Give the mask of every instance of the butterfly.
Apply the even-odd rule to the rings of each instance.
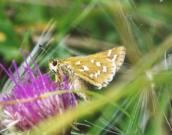
[[[121,46],[119,47],[113,48],[105,51],[93,54],[86,56],[81,56],[71,57],[64,59],[54,59],[50,61],[49,62],[49,67],[51,71],[55,73],[56,79],[56,81],[61,81],[63,76],[66,75],[70,77],[70,78],[74,78],[78,77],[87,82],[93,85],[98,87],[100,90],[102,87],[106,87],[112,80],[116,73],[120,68],[124,61],[126,53],[126,51],[125,47]]]

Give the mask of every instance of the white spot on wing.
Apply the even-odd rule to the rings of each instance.
[[[79,65],[82,63],[79,61],[78,61],[74,64]]]
[[[101,73],[100,70],[98,70],[97,73],[98,77]]]
[[[96,79],[98,76],[98,74],[96,73],[94,75]]]
[[[107,56],[110,57],[112,52],[112,50],[109,50]]]
[[[107,58],[108,63],[109,62],[113,62],[112,61],[110,58]]]
[[[86,70],[82,69],[79,69],[79,71],[84,72]]]
[[[103,72],[106,73],[107,71],[107,67],[105,66],[103,66]]]
[[[114,55],[112,59],[112,61],[115,61],[117,57],[117,55]]]
[[[84,65],[82,66],[84,71],[89,71],[89,68],[86,66]]]
[[[101,63],[100,62],[96,62],[96,66],[100,67],[101,65]]]
[[[91,79],[92,78],[94,77],[94,74],[91,74],[89,75]]]
[[[91,63],[94,63],[96,61],[93,59],[92,58]]]

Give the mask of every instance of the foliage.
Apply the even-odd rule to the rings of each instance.
[[[171,23],[172,14],[172,10],[171,6],[172,2],[168,1],[147,0],[143,1],[125,0],[77,0],[73,1],[67,0],[47,0],[39,1],[5,0],[0,2],[0,49],[1,63],[9,64],[12,59],[16,59],[19,64],[23,61],[19,47],[27,55],[34,48],[39,36],[49,23],[53,25],[53,37],[45,48],[42,48],[42,52],[36,60],[38,62],[41,69],[48,72],[48,60],[52,58],[63,58],[75,55],[86,55],[120,45],[126,46],[127,54],[123,68],[120,71],[115,77],[112,83],[107,87],[100,91],[98,91],[91,87],[87,92],[90,97],[90,101],[82,101],[76,109],[70,110],[60,116],[58,115],[40,123],[37,128],[30,131],[30,135],[35,135],[45,133],[49,134],[53,133],[60,134],[62,128],[68,129],[73,124],[70,134],[107,135],[111,134],[130,135],[167,135],[172,133],[171,123],[171,90],[172,74],[171,63],[172,29]],[[0,72],[0,77],[5,79],[1,79],[0,87],[2,88],[6,80],[5,75]]]

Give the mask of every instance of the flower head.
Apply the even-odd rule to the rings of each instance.
[[[41,73],[41,72],[37,66],[33,69],[32,70],[28,64],[25,68],[25,73],[22,78],[19,74],[19,72],[15,62],[14,61],[13,66],[15,69],[15,75],[14,73],[13,75],[11,70],[6,70],[0,63],[0,67],[4,69],[6,73],[15,84],[10,94],[1,95],[0,102],[1,100],[1,106],[3,103],[3,119],[1,121],[1,125],[3,125],[6,127],[13,125],[17,129],[21,131],[25,131],[32,128],[34,126],[43,120],[49,117],[54,115],[63,113],[65,110],[71,107],[75,107],[77,103],[75,96],[70,90],[72,89],[71,84],[70,84],[67,76],[63,76],[63,82],[57,83],[51,80],[50,75]],[[45,98],[43,98],[42,94],[50,93],[56,91],[62,91],[64,90],[69,91],[68,93],[58,94],[54,94],[50,95]]]

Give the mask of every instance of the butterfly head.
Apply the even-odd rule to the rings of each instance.
[[[52,60],[50,60],[49,63],[49,67],[50,71],[57,73],[59,69],[61,61],[60,63],[60,60],[54,59]]]
[[[54,60],[50,60],[49,63],[49,67],[50,71],[54,72],[55,73],[62,72],[67,73],[65,72],[70,72],[71,70],[70,66],[63,61],[65,60],[52,59]]]
[[[68,64],[65,63],[64,60],[60,60],[54,59],[52,60],[50,60],[49,63],[49,68],[51,72],[55,73],[55,78],[57,82],[59,82],[63,81],[63,79],[67,77],[70,81],[71,77],[70,79],[71,75],[73,78],[73,73],[71,69]]]

